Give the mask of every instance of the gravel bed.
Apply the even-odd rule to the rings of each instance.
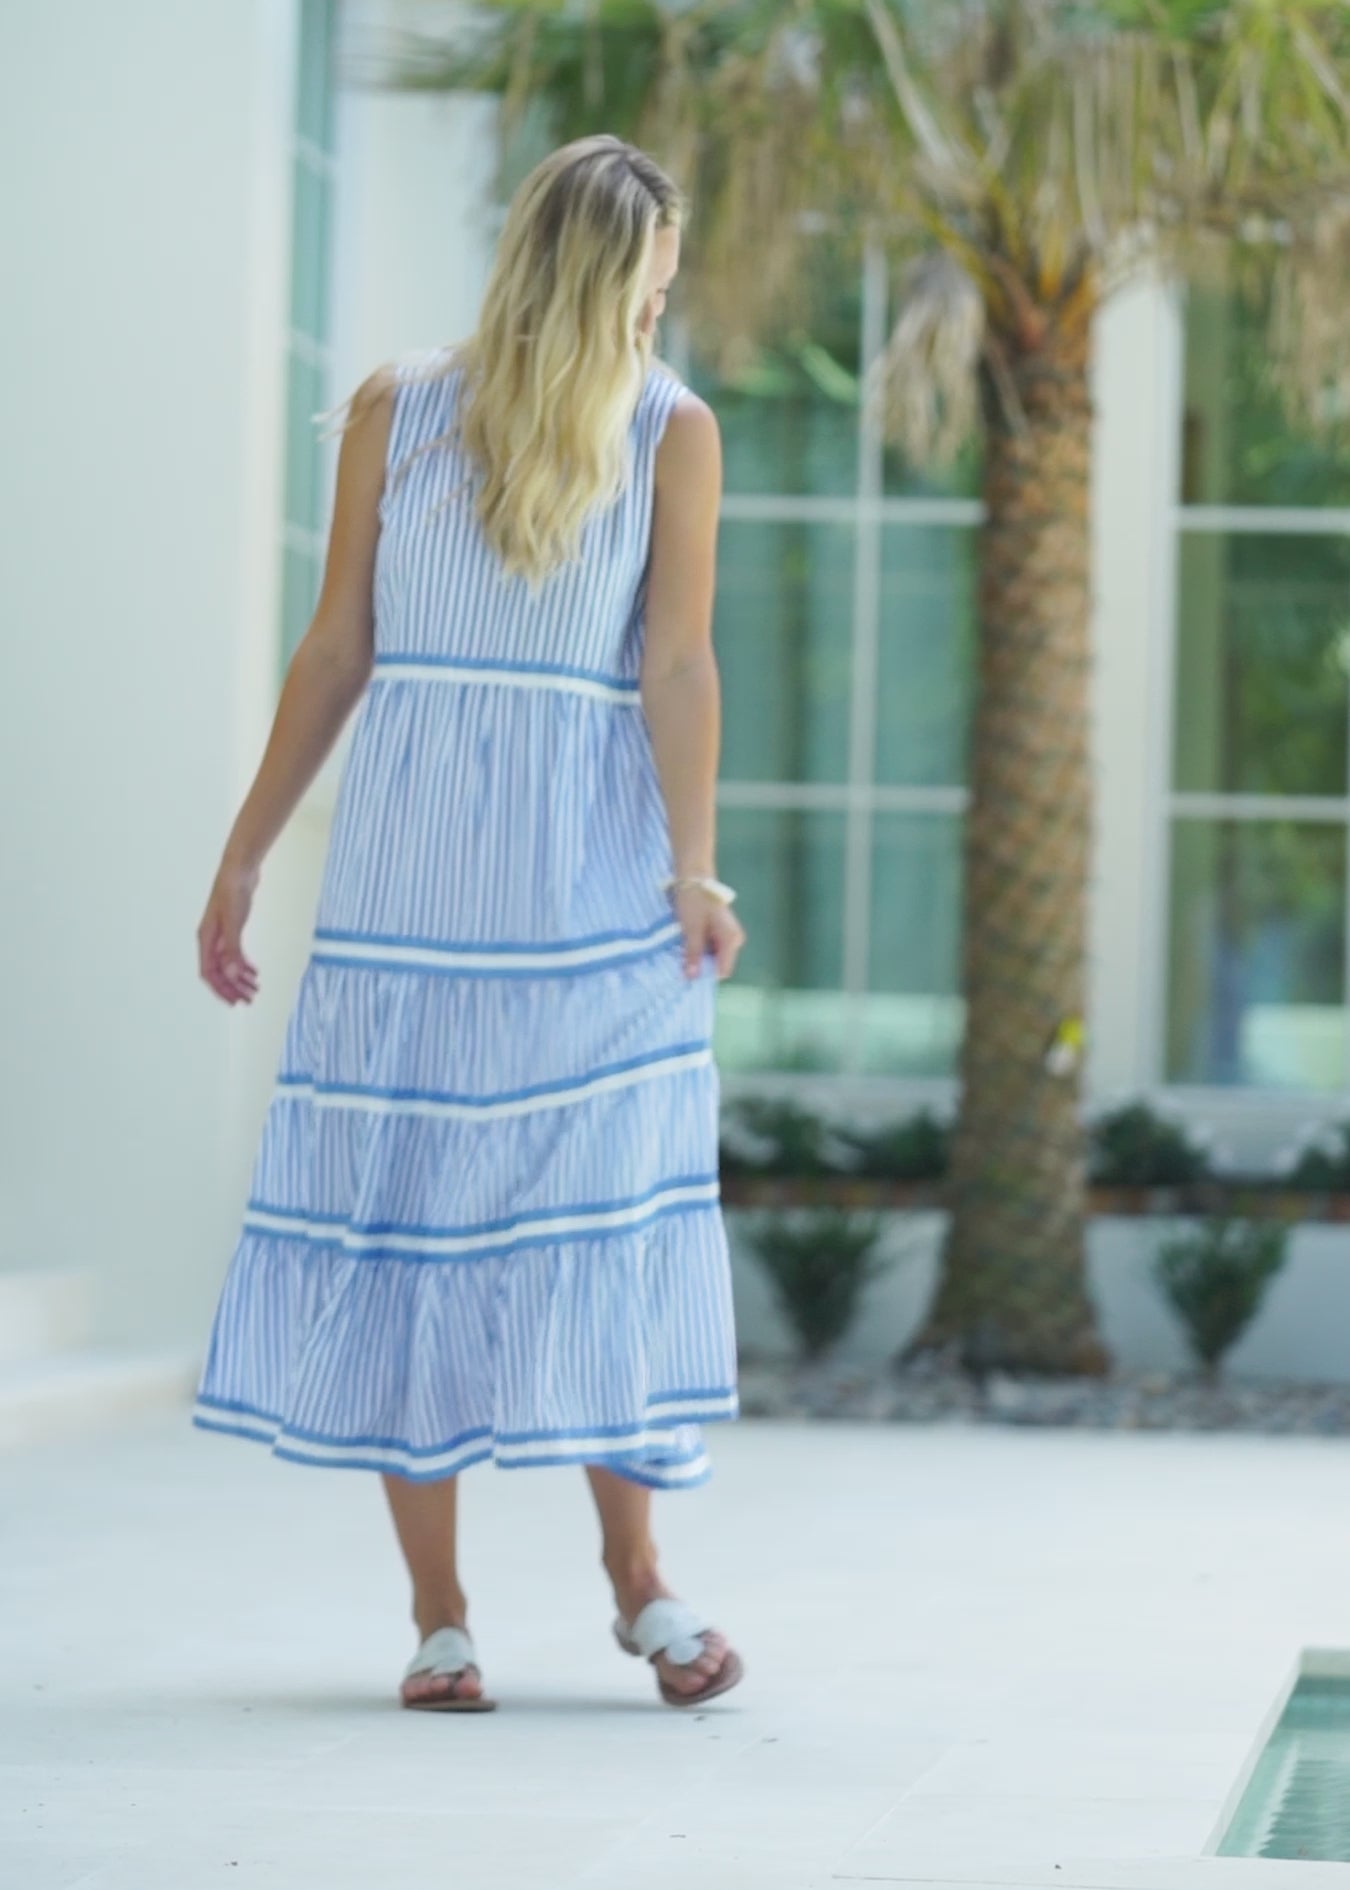
[[[1234,1378],[1213,1384],[1195,1375],[1116,1375],[1103,1379],[1042,1379],[993,1374],[979,1381],[940,1360],[925,1359],[906,1364],[796,1366],[759,1359],[744,1359],[741,1368],[741,1408],[748,1417],[910,1423],[958,1423],[1116,1430],[1205,1432],[1232,1431],[1286,1435],[1350,1435],[1350,1384],[1307,1384]]]

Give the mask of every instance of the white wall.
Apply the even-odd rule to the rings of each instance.
[[[0,43],[0,243],[10,288],[0,305],[5,394],[0,500],[8,538],[0,578],[6,668],[0,706],[4,945],[0,1022],[6,1077],[0,1096],[0,1252],[10,1264],[81,1263],[96,1268],[108,1336],[162,1339],[196,1330],[228,1253],[243,1180],[238,1032],[195,979],[193,933],[225,830],[258,746],[274,684],[282,382],[295,17],[293,0],[66,1],[9,10]]]

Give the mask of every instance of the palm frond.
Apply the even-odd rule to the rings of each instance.
[[[910,281],[891,364],[932,354],[935,370],[948,355],[939,334],[973,332],[961,278],[978,297],[987,363],[1011,363],[1058,328],[1082,330],[1105,295],[1140,270],[1201,268],[1216,245],[1264,241],[1281,277],[1279,346],[1298,345],[1302,400],[1345,366],[1333,309],[1350,288],[1350,248],[1341,232],[1350,191],[1350,7],[1345,0],[688,0],[482,0],[459,39],[393,48],[395,83],[488,91],[501,96],[504,151],[607,128],[646,146],[682,180],[693,200],[684,303],[703,346],[726,359],[793,325],[821,221],[884,240],[895,262],[937,244],[952,261],[946,274],[930,259]],[[929,414],[902,372],[884,406],[890,424],[947,451],[957,419],[974,411],[948,390]]]
[[[934,249],[916,258],[905,271],[899,286],[899,317],[873,373],[868,395],[878,403],[887,434],[900,444],[907,457],[917,463],[949,461],[976,430],[979,366],[985,341],[985,302],[972,279],[945,250]]]

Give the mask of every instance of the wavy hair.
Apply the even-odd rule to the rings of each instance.
[[[682,224],[682,199],[675,185],[647,154],[611,135],[580,139],[553,152],[525,178],[510,204],[474,335],[410,378],[435,379],[460,371],[464,381],[451,428],[409,457],[453,442],[463,447],[475,471],[475,506],[484,533],[509,573],[536,584],[577,555],[582,529],[590,514],[618,497],[628,473],[628,428],[653,353],[650,338],[639,332],[646,275],[657,230]]]

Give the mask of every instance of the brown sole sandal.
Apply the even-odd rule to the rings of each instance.
[[[691,1665],[707,1652],[702,1636],[713,1630],[684,1602],[662,1599],[648,1604],[631,1623],[615,1620],[614,1636],[624,1652],[652,1663],[663,1656],[677,1666]],[[675,1708],[698,1707],[731,1690],[744,1678],[744,1666],[738,1654],[729,1648],[718,1671],[696,1692],[683,1692],[675,1689],[658,1676],[658,1690],[664,1703]]]
[[[424,1675],[453,1680],[470,1668],[479,1669],[471,1640],[466,1631],[452,1627],[438,1629],[423,1642],[404,1673],[404,1681]],[[497,1702],[483,1697],[467,1698],[451,1696],[416,1700],[401,1698],[400,1704],[405,1710],[450,1713],[482,1713],[496,1710]]]

